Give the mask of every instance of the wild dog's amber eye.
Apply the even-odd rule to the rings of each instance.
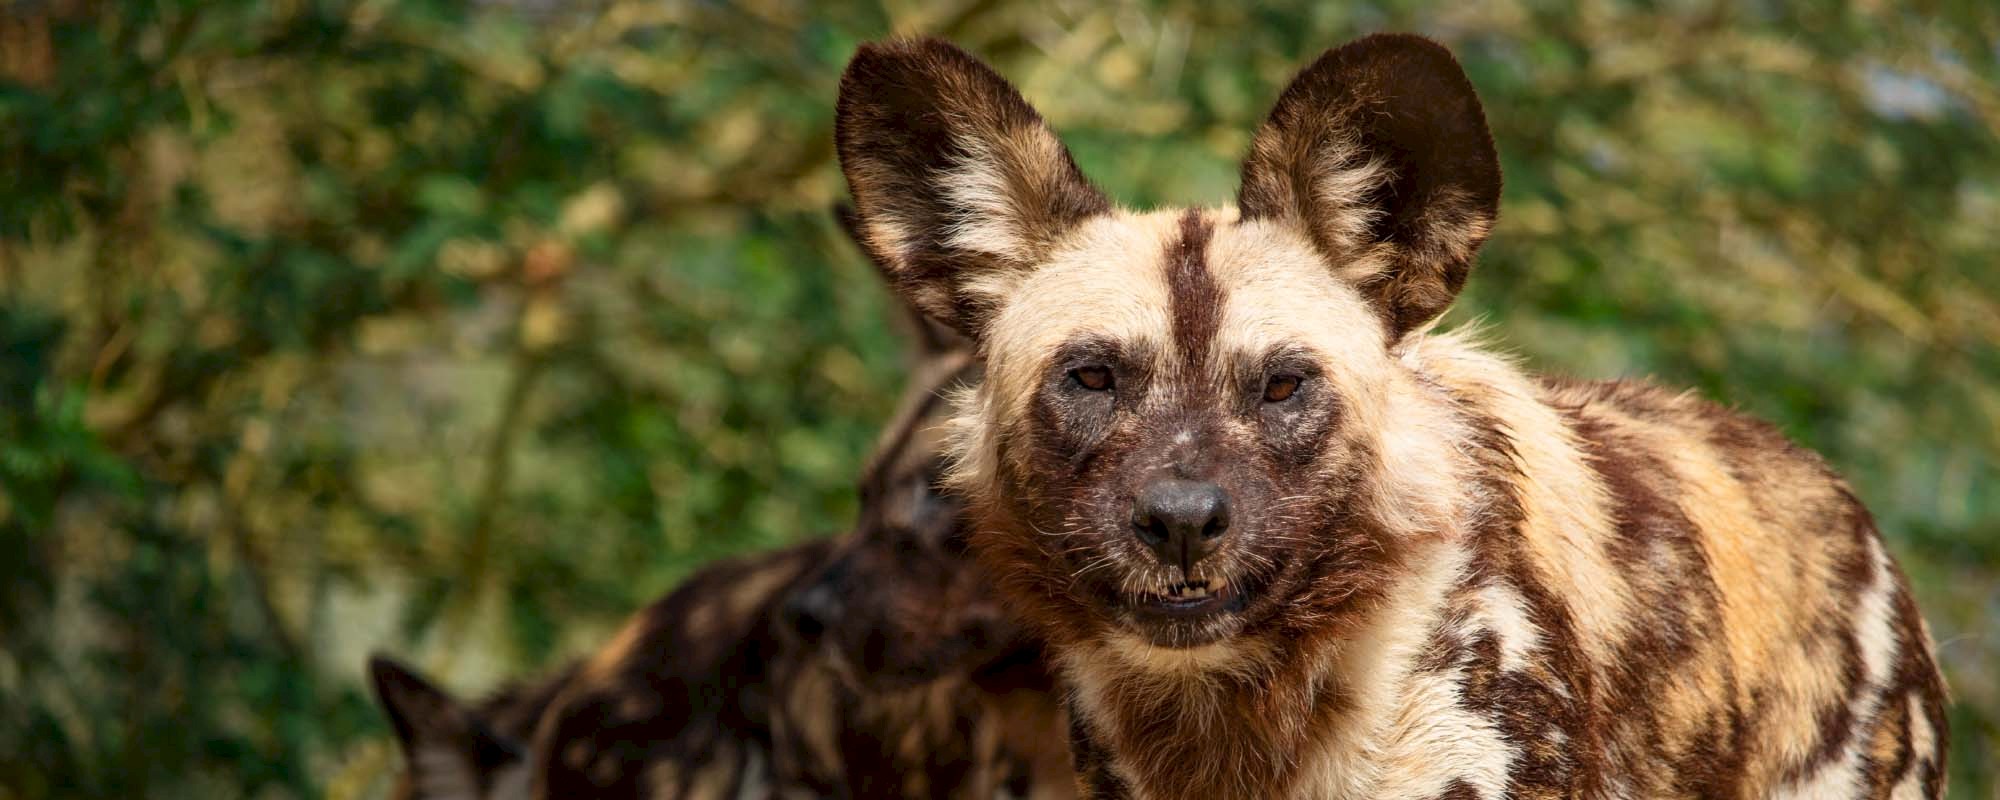
[[[1101,366],[1088,366],[1077,368],[1071,371],[1071,376],[1080,386],[1093,391],[1103,391],[1112,387],[1112,374],[1109,368]]]
[[[1281,375],[1272,377],[1268,380],[1264,395],[1264,401],[1273,403],[1281,402],[1291,397],[1297,389],[1301,379],[1295,376]]]

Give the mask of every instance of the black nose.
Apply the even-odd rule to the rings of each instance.
[[[830,621],[836,617],[835,602],[831,588],[820,582],[795,592],[785,601],[780,612],[784,623],[804,641],[816,641],[826,630]]]
[[[1184,572],[1219,548],[1229,526],[1229,503],[1227,493],[1217,484],[1173,479],[1154,481],[1141,491],[1135,505],[1132,521],[1139,539],[1152,550],[1162,564],[1181,567]]]

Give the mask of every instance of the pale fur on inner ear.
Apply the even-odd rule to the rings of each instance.
[[[989,138],[979,135],[966,135],[959,144],[965,151],[955,166],[934,178],[950,209],[946,243],[955,248],[985,255],[1016,267],[1032,266],[1051,244],[1052,231],[1042,230],[1030,203],[1050,192],[1061,191],[1062,169],[1067,162],[1061,144],[1051,132],[1039,126],[1027,126]]]
[[[1428,250],[1417,255],[1434,262],[1457,261],[1469,261],[1487,237],[1495,220],[1491,215],[1478,211],[1474,199],[1466,191],[1453,187],[1437,189],[1432,206],[1438,213],[1455,215],[1458,219],[1448,222],[1440,220],[1430,226],[1426,239],[1429,244]]]
[[[1324,243],[1345,255],[1336,265],[1336,275],[1357,285],[1372,281],[1389,270],[1393,263],[1382,254],[1372,253],[1371,229],[1386,213],[1385,209],[1369,202],[1371,196],[1393,177],[1386,161],[1378,155],[1372,156],[1350,136],[1344,136],[1324,147],[1312,169],[1314,202],[1327,210],[1315,219],[1299,219],[1299,223],[1317,227]],[[1311,209],[1294,207],[1293,214],[1311,214]]]

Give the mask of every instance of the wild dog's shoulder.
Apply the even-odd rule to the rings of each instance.
[[[1793,443],[1777,426],[1744,412],[1706,398],[1692,390],[1670,388],[1650,381],[1632,379],[1588,380],[1550,376],[1536,376],[1544,401],[1565,413],[1597,423],[1632,429],[1671,428],[1702,435],[1706,444],[1721,449],[1752,449],[1778,452],[1819,461],[1818,457]]]
[[[1886,796],[1889,785],[1902,784],[1934,797],[1942,762],[1942,690],[1921,619],[1867,508],[1821,456],[1796,444],[1774,425],[1699,396],[1638,381],[1591,382],[1546,380],[1543,397],[1566,421],[1597,483],[1610,525],[1598,540],[1627,601],[1621,634],[1609,637],[1596,690],[1611,716],[1606,739],[1631,752],[1657,752],[1659,740],[1695,742],[1654,776],[1641,769],[1626,769],[1638,787],[1699,776],[1704,796],[1735,796],[1759,786],[1779,797]],[[1854,789],[1870,780],[1880,784],[1878,792]]]
[[[1543,378],[1543,400],[1564,415],[1573,433],[1602,466],[1613,461],[1641,459],[1679,466],[1671,473],[1681,480],[1739,484],[1753,503],[1773,512],[1805,506],[1824,512],[1866,513],[1846,483],[1821,455],[1797,444],[1776,425],[1688,390],[1676,390],[1639,380],[1588,381]]]

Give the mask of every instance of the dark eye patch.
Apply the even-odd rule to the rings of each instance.
[[[1051,361],[1052,377],[1069,382],[1076,388],[1092,391],[1102,391],[1112,388],[1120,377],[1129,377],[1138,365],[1118,342],[1099,335],[1084,335],[1067,342],[1058,349]]]
[[[942,548],[949,554],[958,555],[967,553],[969,549],[969,537],[971,529],[969,525],[961,524],[952,524],[941,541]]]
[[[1298,346],[1282,346],[1260,356],[1238,358],[1240,380],[1247,400],[1252,402],[1249,410],[1259,407],[1286,408],[1320,393],[1313,388],[1321,374],[1320,360],[1312,350]]]
[[[1099,334],[1086,334],[1073,338],[1056,349],[1046,363],[1042,388],[1035,397],[1032,413],[1039,446],[1073,468],[1088,462],[1091,453],[1116,426],[1122,409],[1136,408],[1148,388],[1153,342],[1120,342]]]
[[[1241,410],[1262,427],[1264,446],[1282,462],[1311,463],[1325,442],[1327,434],[1337,426],[1341,411],[1340,401],[1324,377],[1323,363],[1318,353],[1304,347],[1291,346],[1277,348],[1261,356],[1240,359]]]

